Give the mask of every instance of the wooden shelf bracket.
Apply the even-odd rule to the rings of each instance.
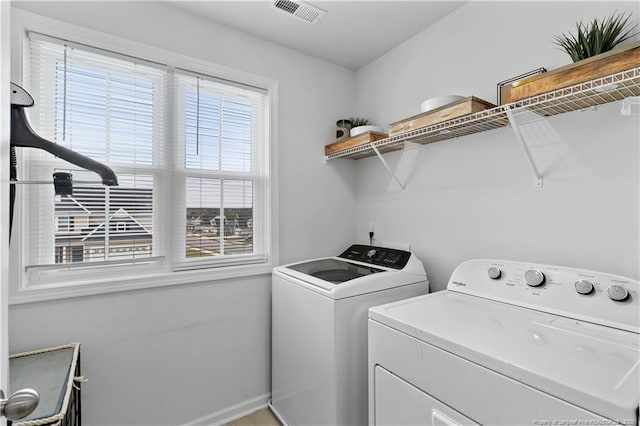
[[[543,179],[534,162],[525,139],[521,131],[518,123],[513,114],[513,107],[506,105],[504,109],[512,128],[519,143],[522,149],[534,176],[534,180],[535,186],[541,188],[543,185]]]

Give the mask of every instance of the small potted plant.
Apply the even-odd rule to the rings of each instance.
[[[364,118],[356,117],[352,117],[350,120],[352,124],[352,127],[350,131],[350,136],[352,137],[364,133],[371,131],[376,131],[381,132],[384,130],[379,126],[373,125],[369,125],[368,119]]]
[[[580,21],[576,23],[577,31],[575,35],[570,33],[566,34],[556,35],[554,43],[569,54],[574,63],[584,59],[609,51],[619,44],[633,37],[638,33],[633,31],[637,25],[629,26],[630,22],[631,14],[617,13],[601,20],[595,19],[588,24],[584,24]]]
[[[350,129],[352,128],[352,124],[350,120],[348,119],[341,119],[336,122],[336,136],[337,140],[340,140],[346,138],[350,136]]]

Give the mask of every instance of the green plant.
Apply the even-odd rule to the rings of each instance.
[[[576,23],[577,31],[576,35],[570,33],[566,34],[556,35],[553,43],[559,46],[569,54],[574,62],[611,50],[620,43],[634,36],[639,33],[633,31],[637,26],[637,24],[630,26],[631,13],[627,14],[621,13],[617,13],[601,20],[595,19],[588,24],[584,24],[580,21]]]
[[[368,124],[369,122],[367,118],[351,117],[350,120],[352,124],[352,127],[364,126]]]

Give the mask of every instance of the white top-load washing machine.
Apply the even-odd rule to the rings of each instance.
[[[441,424],[532,425],[597,425],[614,424],[637,425],[640,395],[640,283],[629,278],[579,269],[518,262],[490,260],[473,260],[460,264],[450,278],[447,290],[373,308],[369,312],[370,423],[378,425]]]
[[[276,267],[273,271],[272,302],[272,398],[270,407],[285,425],[358,425],[367,423],[367,315],[369,307],[428,293],[428,282],[422,262],[408,251],[354,244],[337,257],[329,257]]]

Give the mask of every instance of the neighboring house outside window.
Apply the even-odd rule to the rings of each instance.
[[[96,203],[96,198],[101,200],[105,197],[101,189],[90,187],[74,187],[74,194],[70,196],[58,196],[55,201],[56,223],[79,223],[74,230],[69,228],[63,229],[58,225],[54,238],[57,252],[61,249],[68,251],[76,247],[82,248],[82,256],[56,256],[56,263],[87,262],[105,260],[105,224],[107,223],[103,202]],[[153,206],[152,191],[148,189],[124,190],[118,187],[110,188],[110,198],[112,202],[120,198],[130,198],[136,200],[114,205],[110,210],[118,209],[108,217],[109,227],[108,258],[131,259],[152,255],[152,222]],[[125,196],[119,192],[126,192]]]

